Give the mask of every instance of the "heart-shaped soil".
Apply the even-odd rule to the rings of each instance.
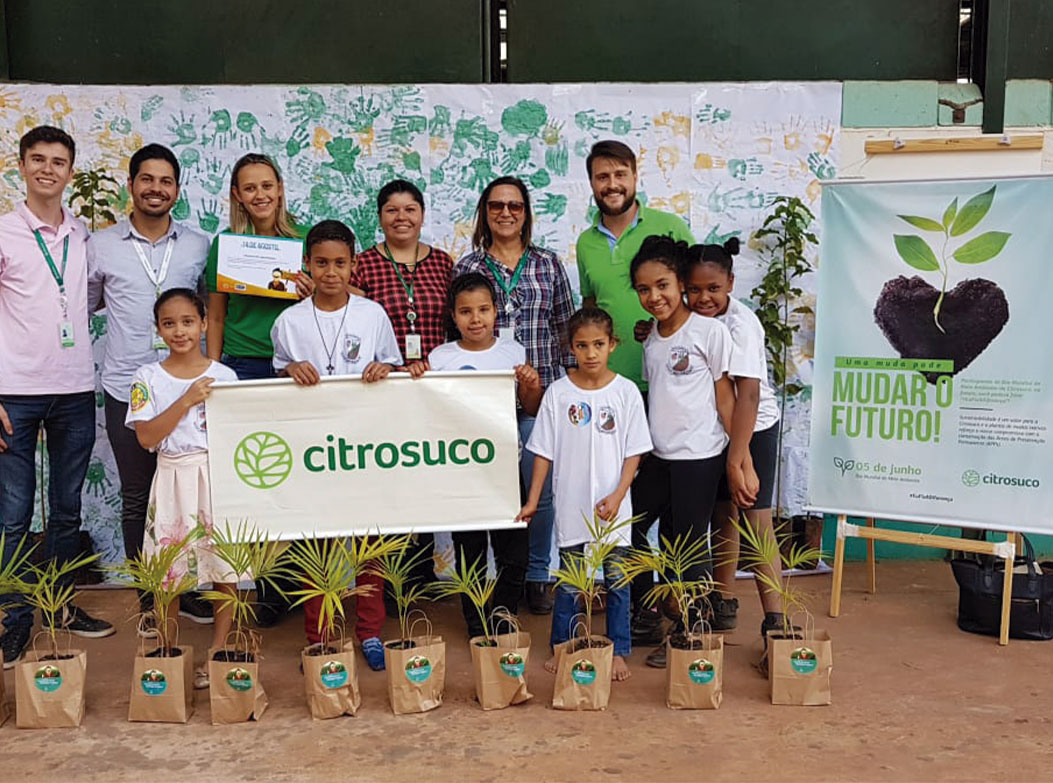
[[[992,281],[976,279],[962,281],[946,294],[941,305],[939,320],[944,332],[937,328],[933,315],[933,309],[939,297],[939,291],[920,277],[899,276],[884,285],[874,309],[875,321],[892,346],[903,358],[926,359],[951,359],[954,364],[954,375],[964,369],[982,353],[1008,322],[1009,314],[1008,302],[1002,289]],[[925,373],[927,380],[933,384],[941,373]]]

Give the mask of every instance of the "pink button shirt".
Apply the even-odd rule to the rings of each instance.
[[[88,326],[86,245],[89,234],[85,226],[67,209],[63,208],[64,219],[58,230],[42,222],[22,203],[12,212],[0,216],[0,395],[41,395],[74,393],[94,390],[94,367]],[[58,270],[62,267],[63,239],[70,237],[65,278],[69,318],[73,325],[75,346],[62,348],[60,337],[60,325],[63,319],[58,287],[35,239],[34,230],[40,231]]]

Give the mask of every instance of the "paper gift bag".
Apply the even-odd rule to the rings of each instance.
[[[0,653],[0,726],[2,726],[10,716],[9,708],[6,699],[2,666],[3,658],[2,653]]]
[[[313,719],[328,719],[346,715],[354,716],[360,707],[361,699],[354,646],[354,641],[329,646],[328,652],[319,653],[320,646],[314,645],[303,650],[302,659],[306,697]]]
[[[717,709],[722,701],[723,655],[723,637],[719,635],[705,634],[700,636],[693,636],[685,640],[682,636],[678,638],[691,645],[693,649],[681,649],[673,645],[673,637],[667,638],[667,690],[666,703],[670,709]]]
[[[807,706],[827,705],[831,702],[832,645],[828,632],[819,630],[809,635],[796,634],[801,638],[791,639],[779,638],[781,631],[768,631],[768,665],[772,704]]]
[[[143,650],[134,658],[128,721],[186,723],[194,712],[193,697],[193,647],[182,644],[171,651],[180,653],[166,658],[159,655],[160,647],[148,653]]]
[[[483,710],[501,709],[533,698],[527,688],[525,672],[531,643],[531,635],[525,632],[499,634],[495,638],[497,646],[479,646],[478,642],[485,641],[485,637],[475,637],[469,641],[473,667],[476,695]]]
[[[402,644],[403,640],[386,643],[384,647],[390,705],[395,715],[425,712],[442,706],[445,682],[445,643],[441,636],[422,636],[413,636],[406,640],[413,645],[405,649],[398,649],[392,646]]]
[[[603,643],[598,647],[576,649],[579,644],[585,642],[581,637],[557,646],[558,663],[552,705],[554,709],[569,710],[605,710],[608,705],[611,687],[611,676],[613,661],[613,643],[608,637],[592,636],[593,643]]]
[[[84,687],[86,672],[86,653],[82,650],[69,649],[59,659],[51,659],[50,653],[43,653],[36,650],[26,653],[24,660],[16,665],[15,689],[16,693],[16,725],[20,728],[51,728],[76,727],[81,724],[85,709]]]
[[[213,651],[208,662],[209,680],[209,695],[212,725],[221,725],[245,722],[261,718],[269,703],[268,698],[259,680],[259,654],[232,647],[224,647]]]

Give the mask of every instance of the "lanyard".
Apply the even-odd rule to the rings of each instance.
[[[155,296],[160,297],[161,288],[167,276],[169,266],[175,243],[175,237],[171,234],[168,238],[159,273],[155,273],[138,239],[133,236],[132,241],[135,251],[148,278],[155,288]]]
[[[488,254],[485,257],[485,261],[496,281],[506,295],[505,311],[510,314],[513,310],[511,298],[512,293],[516,288],[524,270],[529,253],[528,247],[521,256],[509,283],[505,282],[504,274],[500,271]]]
[[[406,316],[411,331],[415,331],[415,322],[417,318],[417,314],[415,310],[415,298],[414,293],[415,271],[408,282],[403,275],[400,269],[400,264],[395,261],[385,243],[380,254],[391,263],[398,278],[407,296],[409,307]]]
[[[60,296],[60,301],[64,314],[67,309],[67,300],[64,282],[64,275],[67,267],[69,240],[69,234],[65,238],[63,244],[62,266],[60,272],[55,263],[39,230],[34,230],[33,232],[37,242],[52,275],[58,285]]]

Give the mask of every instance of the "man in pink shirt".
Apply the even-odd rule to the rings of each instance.
[[[86,246],[88,230],[62,203],[63,190],[71,180],[75,146],[68,134],[57,128],[42,125],[26,133],[20,141],[19,171],[27,187],[27,199],[12,212],[0,217],[0,467],[0,528],[5,534],[4,563],[29,531],[36,489],[35,456],[40,426],[44,426],[50,466],[48,522],[44,546],[44,557],[66,561],[78,555],[82,488],[95,438],[94,369],[88,325]],[[5,669],[13,667],[29,642],[33,621],[32,608],[11,596],[0,596],[0,604],[8,604],[0,643]],[[102,637],[115,633],[112,624],[96,619],[71,603],[62,611],[62,627],[79,636]]]

